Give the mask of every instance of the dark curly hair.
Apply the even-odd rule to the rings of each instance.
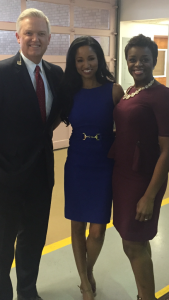
[[[82,36],[75,39],[70,46],[67,55],[65,72],[59,89],[59,96],[61,100],[62,105],[61,110],[61,120],[67,125],[69,125],[68,117],[70,113],[71,109],[73,105],[73,98],[75,94],[81,89],[83,84],[82,79],[80,75],[76,69],[75,60],[76,52],[78,48],[86,45],[91,47],[96,54],[98,59],[98,69],[95,75],[97,80],[100,84],[104,84],[108,81],[115,81],[115,79],[108,69],[105,59],[103,51],[99,43],[93,37],[89,36]]]
[[[128,51],[133,47],[148,47],[150,50],[152,54],[153,60],[153,65],[155,66],[157,62],[158,52],[158,48],[157,44],[148,37],[147,37],[142,34],[137,35],[139,36],[135,36],[129,40],[129,41],[125,48],[125,57],[127,61]]]

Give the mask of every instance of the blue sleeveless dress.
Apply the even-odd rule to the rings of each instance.
[[[65,166],[65,218],[76,221],[103,224],[109,223],[111,214],[112,198],[112,180],[113,160],[107,157],[110,148],[114,140],[113,129],[113,113],[114,105],[112,97],[113,82],[108,82],[102,86],[91,89],[82,89],[75,95],[73,107],[69,116],[69,120],[73,129],[70,139],[70,145],[68,149],[68,154]]]

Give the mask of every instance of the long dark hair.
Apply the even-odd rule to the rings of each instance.
[[[108,69],[105,59],[103,51],[99,43],[93,37],[89,36],[82,36],[75,39],[70,46],[67,55],[65,72],[61,83],[59,91],[59,95],[61,99],[62,105],[61,119],[65,124],[69,125],[68,117],[70,112],[73,105],[73,98],[76,93],[81,89],[83,84],[82,79],[79,73],[77,72],[75,62],[75,57],[77,49],[82,46],[90,46],[97,55],[98,63],[98,69],[95,75],[97,80],[100,84],[104,84],[109,81],[115,81],[115,79]]]

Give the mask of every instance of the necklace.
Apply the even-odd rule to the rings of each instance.
[[[140,88],[134,92],[130,94],[128,94],[129,92],[134,86],[129,87],[126,92],[124,96],[123,95],[123,99],[129,99],[130,97],[134,97],[136,95],[141,91],[145,89],[147,89],[151,86],[152,86],[155,80],[154,81],[154,77],[153,79],[150,83],[145,86]]]

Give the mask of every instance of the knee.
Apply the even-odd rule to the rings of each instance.
[[[143,255],[146,250],[146,246],[145,243],[139,243],[135,242],[123,241],[123,249],[125,253],[129,259],[131,261],[138,258]]]
[[[131,261],[132,258],[133,260],[136,255],[136,251],[135,253],[133,246],[132,248],[132,245],[126,244],[128,245],[124,244],[126,245],[123,244],[123,248],[124,252],[126,255]]]
[[[90,238],[91,238],[96,241],[103,241],[105,236],[105,229],[107,228],[103,227],[96,227],[92,226],[91,228],[90,226],[89,233]]]
[[[86,223],[82,222],[79,222],[73,221],[72,220],[71,225],[72,234],[77,235],[84,235],[85,233],[86,227]]]

